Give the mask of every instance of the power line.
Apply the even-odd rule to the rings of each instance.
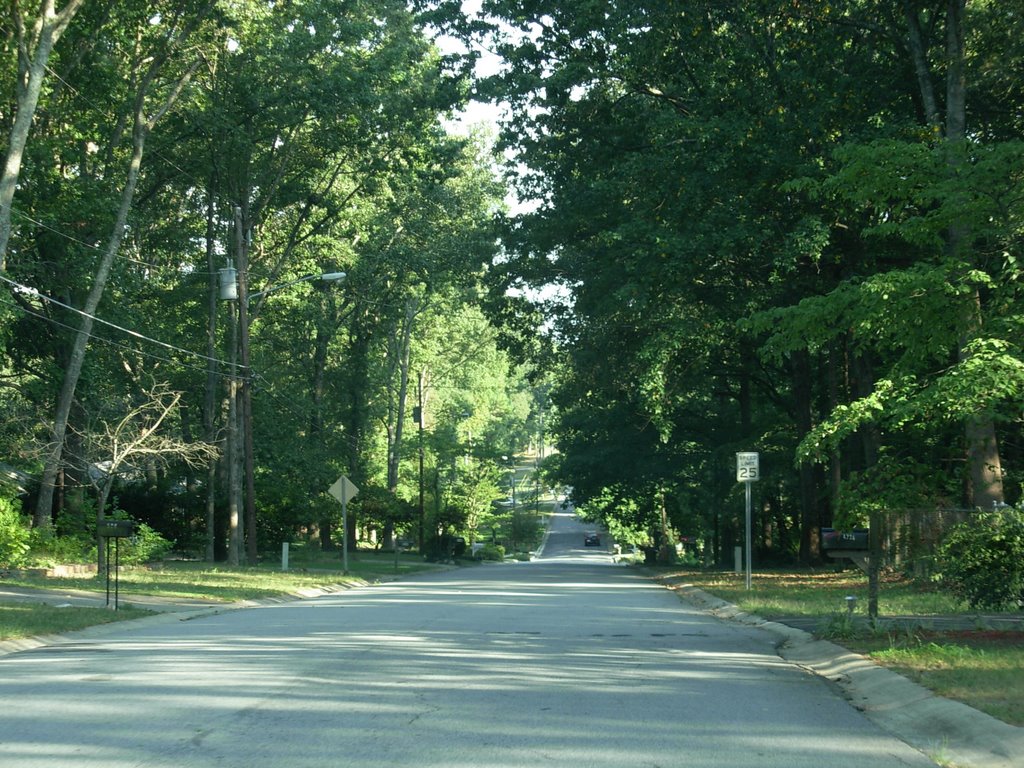
[[[207,373],[209,368],[196,364],[192,364],[173,358],[145,351],[111,339],[89,332],[88,337],[90,341],[95,342],[134,353],[146,358],[163,362],[173,363],[189,369]],[[0,303],[27,314],[51,325],[77,333],[81,332],[79,329],[55,319],[34,311],[14,302],[0,298]],[[232,374],[216,371],[217,377],[228,378]]]
[[[7,283],[23,294],[36,297],[46,302],[64,309],[128,335],[140,341],[156,345],[192,358],[198,359],[208,363],[212,362],[229,368],[240,369],[240,365],[212,357],[165,342],[145,335],[139,332],[116,324],[85,312],[46,295],[34,288],[0,275],[0,281]],[[58,321],[40,314],[32,312],[16,304],[12,305],[46,321],[53,323],[77,332],[81,331]],[[114,345],[118,342],[103,340]],[[91,334],[90,338],[102,339]]]

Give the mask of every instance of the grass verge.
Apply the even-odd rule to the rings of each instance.
[[[1024,726],[1024,632],[1016,631],[979,630],[937,631],[924,630],[878,633],[862,633],[837,642],[898,672],[942,696],[959,701],[1015,726]]]
[[[773,620],[799,619],[802,627],[811,619],[816,634],[859,653],[915,681],[938,694],[964,703],[1012,725],[1024,727],[1024,631],[992,630],[985,617],[968,611],[965,605],[949,594],[933,587],[894,576],[885,577],[880,589],[879,612],[881,617],[899,617],[899,622],[890,626],[883,622],[872,627],[863,616],[867,605],[867,578],[860,571],[834,572],[783,572],[754,574],[751,591],[745,589],[744,577],[730,573],[689,571],[666,572],[737,606],[740,610]],[[960,617],[962,626],[944,631],[930,628],[935,617]],[[847,596],[857,597],[857,610],[851,618],[847,613]]]
[[[97,625],[140,618],[153,613],[148,610],[129,607],[115,612],[106,608],[67,607],[30,603],[0,602],[0,640],[9,640],[54,634],[61,634]]]
[[[400,554],[397,567],[393,553],[363,552],[350,554],[348,574],[342,573],[339,553],[321,553],[299,547],[289,559],[289,571],[280,571],[280,562],[251,567],[232,568],[193,562],[171,562],[149,567],[124,569],[119,576],[121,598],[130,604],[132,594],[225,602],[260,599],[292,594],[304,589],[379,581],[424,571],[437,570],[439,566],[426,563],[418,555]],[[151,612],[136,608],[114,611],[104,608],[68,607],[62,608],[46,605],[8,602],[0,604],[0,641],[46,634],[60,634],[99,624],[141,617]],[[105,576],[55,578],[40,576],[13,576],[2,580],[1,584],[33,588],[80,590],[100,593],[106,590]]]

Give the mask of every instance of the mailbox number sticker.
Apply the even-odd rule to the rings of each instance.
[[[751,482],[759,479],[759,454],[755,452],[737,453],[737,482]]]

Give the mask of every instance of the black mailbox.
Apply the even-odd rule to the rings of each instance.
[[[136,531],[136,527],[134,521],[130,520],[110,519],[105,519],[98,522],[97,532],[99,536],[110,538],[126,538],[135,535]]]
[[[865,551],[869,549],[869,529],[855,529],[848,531],[841,531],[831,528],[821,528],[821,545],[823,550],[856,550]]]

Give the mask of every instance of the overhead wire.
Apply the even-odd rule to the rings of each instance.
[[[167,356],[161,355],[136,347],[91,332],[87,335],[90,341],[127,351],[148,359],[174,364],[189,369],[209,374],[209,367],[191,363]],[[0,303],[31,316],[56,327],[62,328],[75,333],[80,333],[81,329],[34,311],[14,302],[0,298]],[[221,378],[229,378],[235,375],[229,372],[222,372],[218,370],[214,374]]]
[[[215,363],[237,371],[242,368],[239,364],[213,357],[162,341],[106,320],[48,296],[38,290],[0,274],[0,281],[8,284],[25,295],[34,297],[53,305],[74,313],[129,336],[140,341],[156,345],[161,347],[207,363]],[[74,328],[60,321],[32,311],[14,302],[3,302],[43,320],[80,333],[81,329]],[[103,342],[129,349],[133,349],[118,342],[100,337],[90,333],[89,336]]]

